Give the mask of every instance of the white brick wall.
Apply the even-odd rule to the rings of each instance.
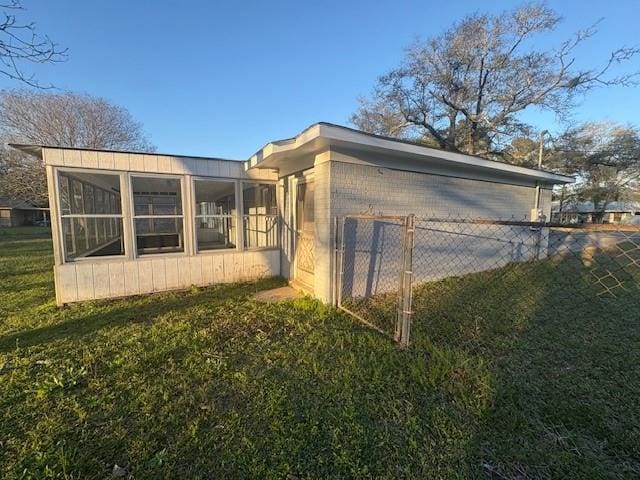
[[[334,266],[333,243],[334,236],[333,227],[334,218],[350,214],[369,212],[377,214],[396,215],[414,214],[418,216],[441,217],[463,217],[529,220],[535,199],[535,187],[524,186],[395,170],[358,164],[330,161],[315,166],[316,190],[315,216],[316,222],[316,296],[326,302],[333,301],[332,291]],[[550,211],[551,190],[543,190],[542,205],[546,213]]]
[[[507,219],[514,217],[519,220],[528,219],[534,206],[535,188],[515,185],[394,170],[340,162],[331,162],[331,177],[332,215],[341,215],[365,212],[371,208],[375,213],[402,215],[413,213],[419,216],[442,216],[496,218]],[[543,198],[548,208],[551,191],[546,190]]]

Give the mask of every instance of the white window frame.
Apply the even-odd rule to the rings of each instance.
[[[134,172],[127,172],[127,179],[129,187],[130,202],[130,223],[132,235],[133,250],[132,254],[133,259],[140,258],[153,258],[165,256],[187,256],[188,233],[185,222],[187,189],[185,179],[185,175],[175,174],[177,175],[170,174]],[[148,178],[175,179],[179,180],[181,201],[181,208],[182,214],[178,215],[136,215],[133,182],[133,178]],[[158,219],[161,218],[178,218],[182,219],[182,252],[170,252],[138,253],[136,224],[136,220],[143,219]]]
[[[74,168],[56,167],[54,177],[55,183],[54,187],[55,191],[55,196],[58,213],[56,220],[59,232],[59,242],[61,247],[63,263],[90,262],[95,262],[126,258],[127,254],[127,243],[125,237],[125,209],[123,201],[124,189],[124,172],[117,171],[94,169]],[[70,174],[79,173],[101,175],[108,175],[118,177],[120,190],[120,214],[64,214],[62,208],[60,186],[61,188],[60,175],[66,173]],[[87,256],[72,258],[68,257],[64,235],[63,218],[99,218],[120,219],[121,223],[121,233],[123,250],[122,254],[114,255],[94,256],[96,257]],[[69,202],[71,202],[71,188],[69,185]]]
[[[193,212],[192,218],[193,232],[193,244],[194,254],[204,255],[217,254],[242,251],[242,241],[243,243],[241,228],[240,217],[242,205],[239,201],[239,180],[226,177],[216,177],[198,176],[191,179],[192,204]],[[234,184],[234,191],[236,215],[197,215],[196,188],[196,181],[225,182]],[[235,230],[235,248],[224,248],[204,250],[199,250],[197,235],[197,222],[198,218],[230,218],[234,219],[236,223]]]
[[[242,231],[242,249],[245,251],[255,251],[279,249],[281,244],[279,213],[273,214],[244,214],[244,193],[243,185],[274,185],[274,198],[276,211],[278,208],[278,181],[256,180],[240,180],[239,197],[241,208],[239,211],[240,221],[240,227]],[[273,218],[275,231],[275,244],[270,246],[258,247],[245,247],[246,240],[245,221],[252,217],[258,217]]]

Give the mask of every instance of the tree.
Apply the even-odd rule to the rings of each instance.
[[[30,202],[38,206],[46,206],[48,202],[46,176],[42,162],[36,158],[22,153],[13,149],[3,148],[0,152],[0,196],[23,200]]]
[[[26,63],[42,64],[66,61],[66,49],[61,48],[46,36],[42,36],[37,33],[34,22],[26,23],[19,21],[15,13],[23,10],[19,0],[12,0],[6,3],[1,3],[0,7],[3,11],[0,20],[0,74],[17,81],[36,87],[41,87],[33,75],[24,73],[23,66]]]
[[[577,180],[570,193],[573,198],[592,202],[598,217],[601,221],[608,204],[615,201],[640,200],[640,130],[632,126],[625,126],[613,123],[587,123],[568,129],[556,142],[555,156],[562,172],[575,175]]]
[[[139,150],[148,151],[153,149],[144,132],[141,124],[135,121],[126,108],[111,103],[104,99],[83,94],[63,93],[34,92],[23,90],[0,91],[0,133],[7,139],[14,141],[59,146],[105,149]]]
[[[78,147],[100,149],[146,151],[154,151],[155,147],[149,142],[140,123],[135,121],[126,108],[109,103],[106,99],[71,93],[62,93],[34,92],[22,90],[0,91],[0,134],[6,143],[29,143],[53,146]],[[40,204],[46,203],[46,183],[44,171],[41,163],[26,155],[12,149],[5,148],[0,153],[0,195],[31,201]]]
[[[595,26],[579,32],[552,50],[535,49],[532,42],[539,35],[553,31],[561,20],[555,12],[543,4],[526,4],[516,9],[496,15],[474,14],[467,17],[442,34],[408,47],[403,64],[379,78],[371,99],[360,99],[360,105],[350,121],[365,131],[418,140],[432,139],[440,148],[492,157],[500,154],[505,143],[528,129],[519,118],[520,113],[529,108],[545,109],[562,116],[568,113],[581,95],[598,86],[634,84],[635,73],[612,75],[612,69],[638,54],[639,49],[624,47],[615,50],[600,67],[585,70],[577,69],[574,56],[575,48],[596,34]]]

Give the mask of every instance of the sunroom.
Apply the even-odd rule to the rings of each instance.
[[[54,244],[57,304],[91,299],[117,297],[219,283],[225,283],[280,275],[279,228],[275,171],[246,172],[241,162],[217,159],[51,147],[14,146],[42,158],[47,172]]]

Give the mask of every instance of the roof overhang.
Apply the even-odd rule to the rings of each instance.
[[[569,176],[561,175],[551,172],[518,166],[469,155],[436,149],[408,142],[370,134],[349,128],[325,123],[318,123],[306,129],[294,138],[268,143],[245,163],[245,168],[261,168],[278,169],[293,158],[318,153],[326,149],[335,148],[358,152],[365,152],[394,157],[400,157],[433,165],[484,171],[488,173],[526,179],[551,184],[560,184],[573,183],[575,179]]]
[[[41,159],[43,158],[42,151],[44,146],[39,145],[23,144],[9,143],[8,146],[23,152]]]

